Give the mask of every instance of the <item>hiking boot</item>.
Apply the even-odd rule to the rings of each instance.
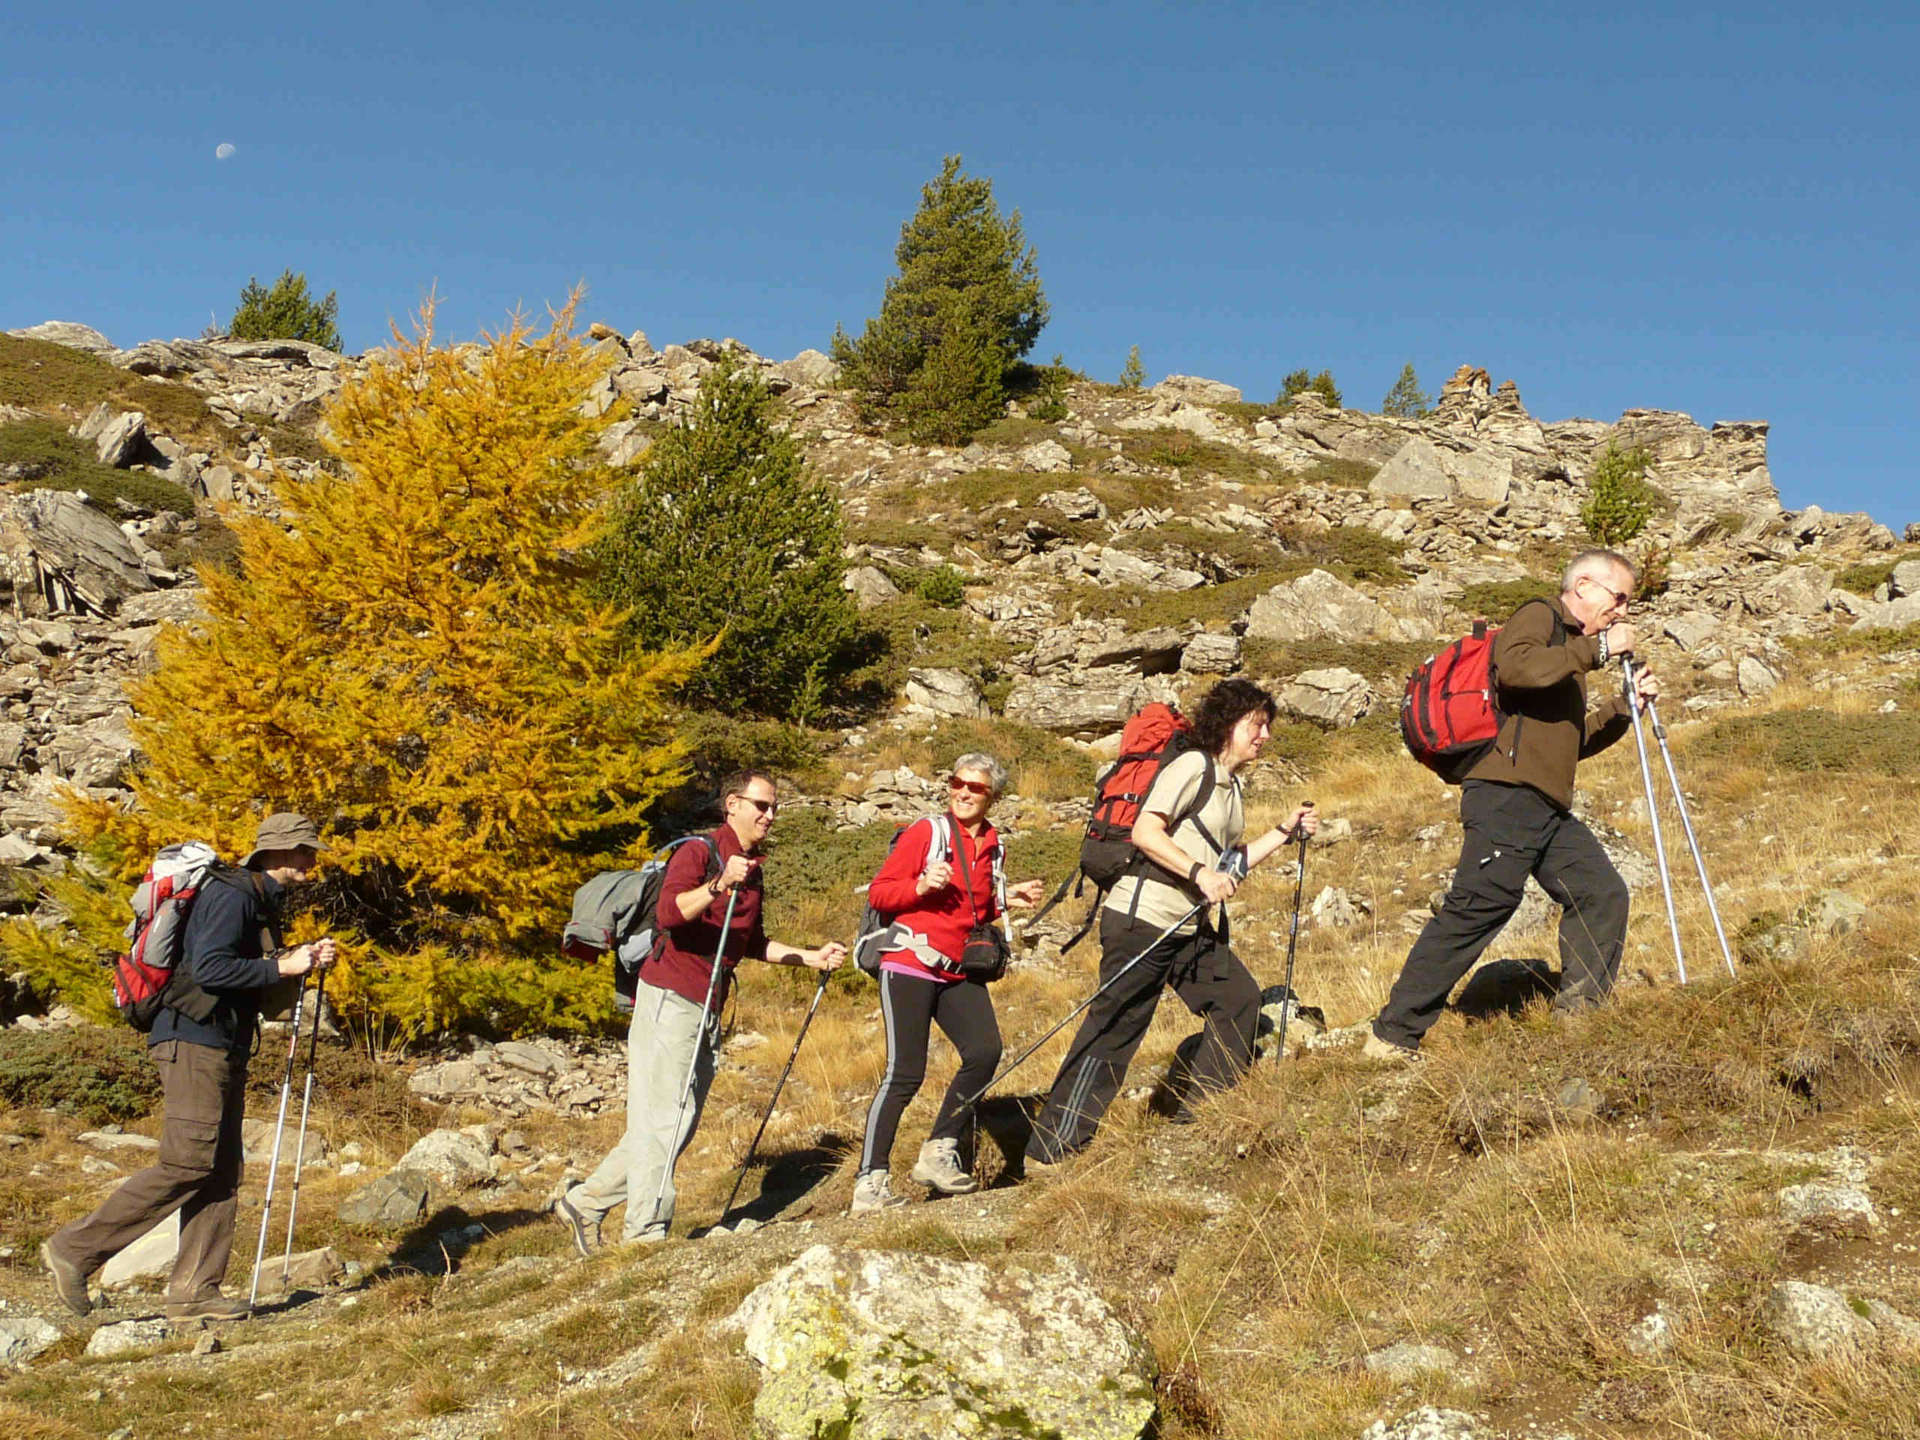
[[[239,1321],[251,1317],[251,1308],[245,1300],[216,1293],[193,1301],[167,1302],[162,1309],[167,1320]]]
[[[86,1316],[93,1308],[87,1285],[87,1276],[79,1267],[53,1249],[50,1242],[42,1242],[40,1256],[49,1275],[57,1297],[76,1315]]]
[[[1364,1057],[1394,1064],[1407,1064],[1417,1062],[1422,1058],[1419,1049],[1396,1044],[1385,1040],[1370,1030],[1360,1052]]]
[[[907,1204],[906,1197],[894,1195],[890,1187],[890,1173],[882,1168],[864,1173],[859,1177],[849,1209],[851,1215],[897,1207]]]
[[[601,1247],[600,1223],[589,1219],[563,1195],[555,1199],[551,1208],[552,1214],[568,1231],[575,1249],[583,1259],[590,1257]]]
[[[945,1194],[965,1194],[975,1192],[979,1187],[977,1179],[959,1165],[957,1140],[928,1140],[922,1147],[910,1177],[913,1181]]]

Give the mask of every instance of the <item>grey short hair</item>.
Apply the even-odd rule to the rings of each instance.
[[[995,796],[1004,793],[1008,778],[1008,770],[996,757],[982,752],[969,752],[957,758],[952,764],[950,773],[956,775],[963,771],[976,771],[986,776]]]
[[[1589,548],[1575,555],[1564,570],[1561,588],[1563,593],[1573,589],[1578,579],[1584,576],[1599,580],[1601,568],[1611,569],[1616,567],[1628,574],[1636,587],[1641,577],[1637,565],[1625,555],[1615,550],[1603,548]]]

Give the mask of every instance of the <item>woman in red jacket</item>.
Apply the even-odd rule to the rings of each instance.
[[[961,1103],[989,1083],[1001,1058],[1001,1041],[987,986],[960,973],[960,958],[971,929],[1000,919],[995,883],[1000,841],[986,814],[1006,783],[1006,768],[992,756],[971,752],[956,760],[949,783],[950,811],[912,824],[901,836],[868,890],[873,908],[894,917],[879,975],[888,1057],[883,1080],[869,1110],[860,1173],[851,1208],[854,1214],[906,1203],[890,1189],[889,1158],[901,1115],[924,1081],[930,1029],[937,1022],[962,1059],[911,1174],[913,1180],[947,1194],[971,1193],[979,1183],[960,1163],[958,1141],[970,1113]],[[1009,903],[1023,908],[1038,904],[1045,882],[1034,880],[1012,888]]]

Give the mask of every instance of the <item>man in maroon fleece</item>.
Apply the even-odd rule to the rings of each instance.
[[[625,1134],[590,1177],[556,1202],[554,1209],[584,1256],[599,1248],[601,1222],[612,1209],[625,1202],[624,1242],[665,1240],[676,1205],[671,1169],[693,1136],[714,1074],[718,1024],[734,968],[745,958],[828,971],[842,964],[847,949],[835,941],[808,950],[768,940],[762,921],[761,849],[779,808],[776,782],[765,771],[746,770],[727,778],[722,790],[723,823],[701,842],[679,845],[666,867],[656,916],[664,942],[641,967],[629,1035],[628,1111]],[[703,1026],[703,1009],[719,953],[720,972]],[[685,1090],[690,1065],[693,1077],[690,1091]]]

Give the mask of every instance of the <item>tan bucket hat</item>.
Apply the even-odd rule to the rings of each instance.
[[[319,853],[326,850],[315,823],[304,815],[293,812],[276,812],[265,817],[260,823],[253,848],[242,862],[242,868],[250,868],[257,858],[267,852],[307,848]]]

